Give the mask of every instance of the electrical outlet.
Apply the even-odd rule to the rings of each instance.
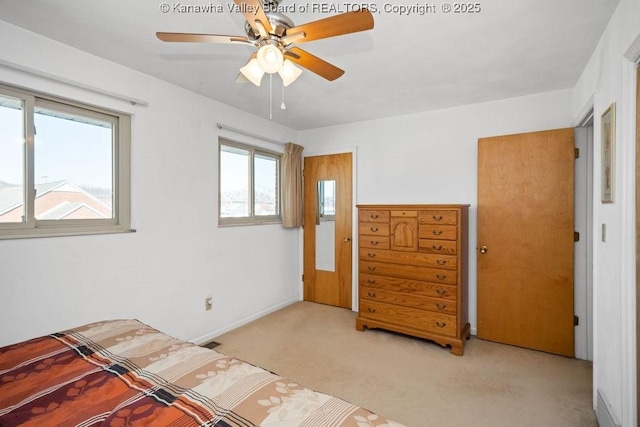
[[[205,310],[208,311],[212,309],[212,296],[207,296],[205,299]]]

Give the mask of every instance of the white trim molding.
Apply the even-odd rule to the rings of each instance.
[[[621,137],[619,147],[620,153],[617,157],[620,165],[620,188],[622,215],[622,229],[631,231],[622,234],[621,249],[621,269],[622,287],[621,291],[622,309],[622,370],[623,376],[622,389],[622,419],[623,425],[637,425],[637,373],[636,318],[636,254],[635,192],[636,138],[636,70],[640,56],[640,34],[626,52],[622,68],[622,99],[618,122]]]
[[[104,89],[91,85],[74,81],[65,77],[60,76],[18,64],[2,59],[0,59],[0,66],[26,73],[64,84],[96,93],[120,100],[128,102],[133,105],[148,106],[148,102],[143,100]]]

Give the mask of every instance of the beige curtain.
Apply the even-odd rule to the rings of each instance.
[[[284,228],[296,228],[302,226],[303,218],[303,166],[302,155],[303,147],[290,142],[285,144],[285,150],[282,159],[282,219]]]

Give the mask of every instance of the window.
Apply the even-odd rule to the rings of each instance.
[[[317,182],[317,196],[318,198],[317,203],[319,218],[320,220],[333,221],[335,220],[335,180],[322,180]]]
[[[254,147],[220,139],[219,146],[219,225],[261,224],[281,221],[280,210],[280,169],[281,155]]]
[[[101,233],[127,231],[130,226],[130,178],[130,116],[121,113],[110,111],[20,89],[0,86],[0,238],[36,237]]]

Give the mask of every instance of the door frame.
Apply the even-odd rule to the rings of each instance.
[[[593,361],[594,337],[593,281],[594,273],[593,267],[595,234],[594,215],[594,138],[594,121],[593,98],[590,99],[588,112],[582,114],[580,119],[574,127],[575,131],[575,146],[581,151],[575,165],[575,230],[580,232],[579,240],[574,247],[574,306],[575,313],[579,318],[579,324],[575,329],[575,358]],[[587,212],[580,211],[583,206]]]
[[[620,115],[618,129],[621,135],[618,139],[616,160],[620,163],[620,185],[618,191],[622,214],[622,230],[636,230],[635,196],[636,140],[636,69],[640,61],[640,32],[623,55],[624,63],[622,67],[622,89],[621,104],[618,110]],[[622,285],[621,294],[622,300],[621,317],[624,330],[622,334],[622,384],[623,390],[621,419],[623,423],[638,422],[638,401],[637,378],[638,368],[637,364],[638,352],[636,338],[636,314],[638,309],[636,297],[636,237],[634,232],[623,233],[621,244],[621,273]],[[604,99],[599,107],[602,111],[606,108]],[[594,375],[594,390],[597,390],[598,382]]]
[[[357,263],[358,249],[357,232],[357,210],[356,206],[357,202],[357,183],[356,179],[357,175],[357,147],[348,147],[344,148],[315,150],[303,150],[303,158],[308,157],[352,153],[352,230],[355,230],[352,234],[352,297],[351,310],[358,312],[357,277]],[[298,258],[299,282],[298,297],[300,301],[304,301],[304,283],[302,280],[302,276],[304,269],[304,230],[300,227]]]

